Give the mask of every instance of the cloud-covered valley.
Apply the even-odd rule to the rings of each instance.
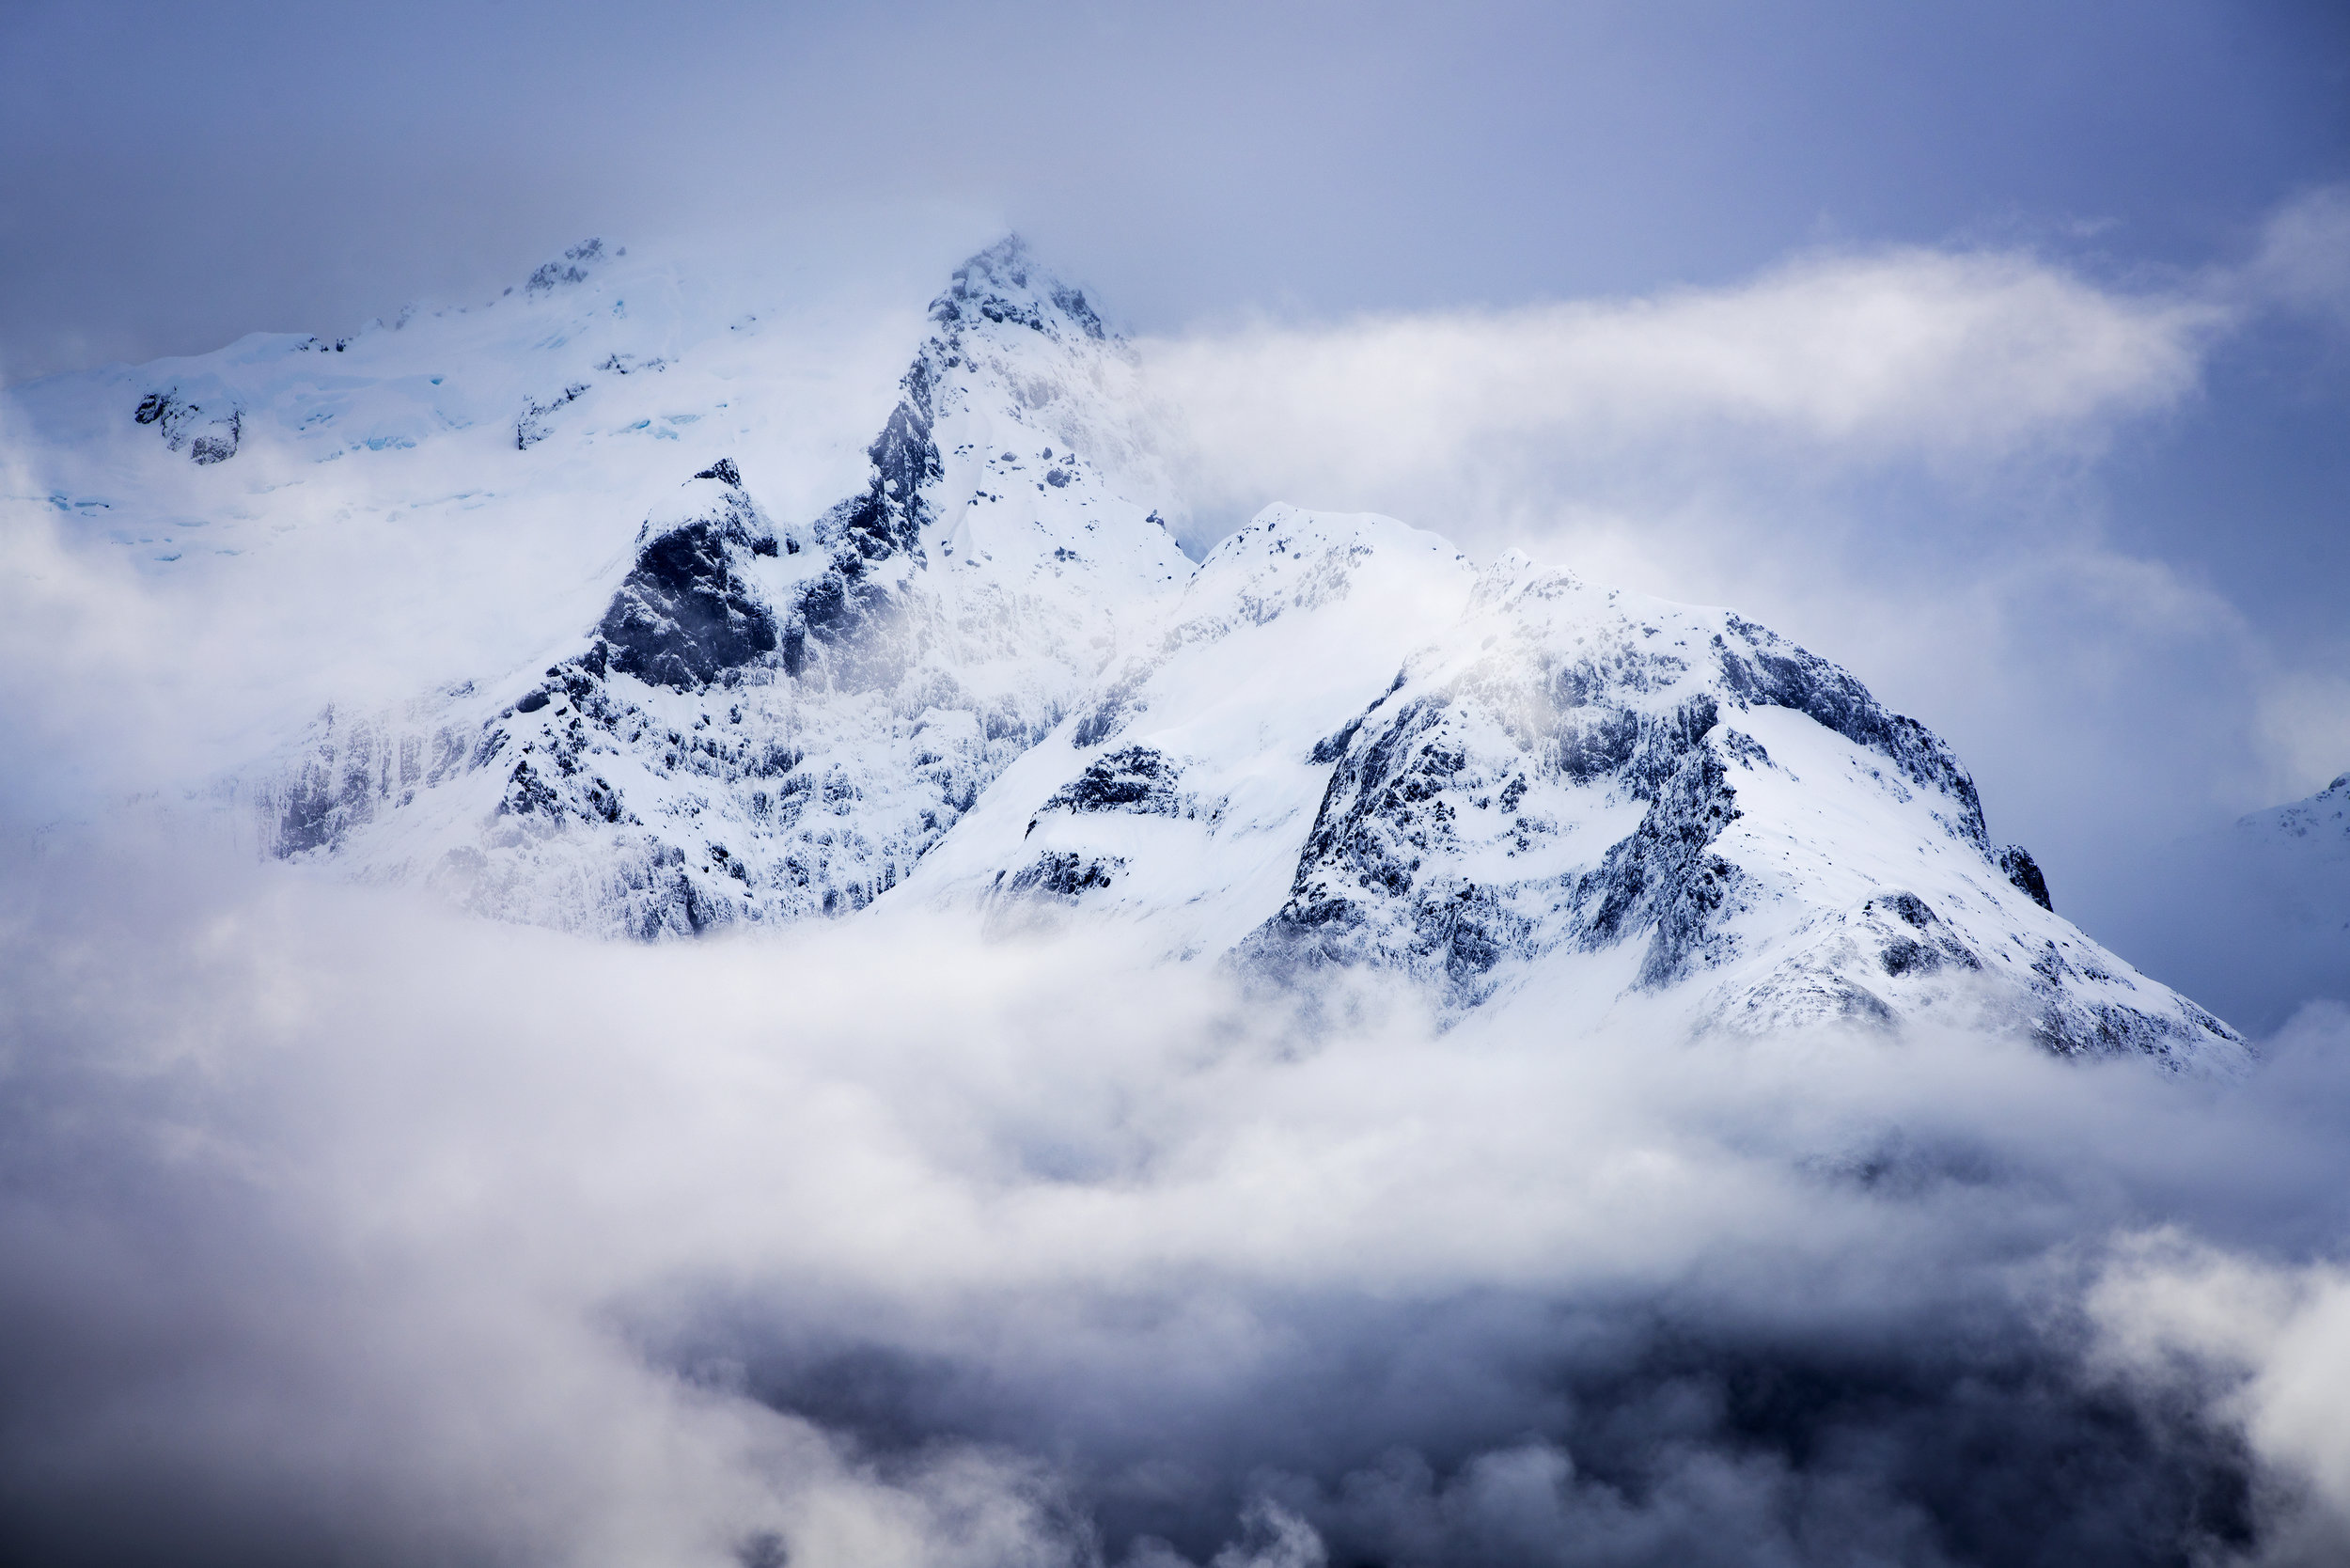
[[[988,945],[924,921],[876,917],[772,939],[625,949],[460,919],[399,895],[285,877],[161,842],[57,842],[8,878],[5,1507],[11,1536],[55,1560],[968,1562],[2092,1562],[2327,1560],[2350,1525],[2344,1428],[2322,1388],[2337,1348],[2346,1023],[2338,1008],[2305,1013],[2245,1083],[2196,1086],[2131,1064],[2065,1065],[2016,1042],[1924,1036],[1688,1042],[1511,1012],[1439,1033],[1402,996],[1358,989],[1301,1012],[1096,937]]]

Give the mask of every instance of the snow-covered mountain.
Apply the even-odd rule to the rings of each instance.
[[[2350,865],[2350,773],[2344,773],[2311,797],[2242,817],[2235,825],[2238,836],[2250,842],[2282,848],[2309,864]]]
[[[637,528],[634,554],[601,616],[556,663],[489,682],[467,682],[392,714],[324,714],[263,794],[271,850],[287,858],[333,858],[368,876],[425,880],[482,914],[644,937],[857,910],[894,887],[1018,755],[1053,729],[1162,597],[1192,571],[1152,504],[1165,487],[1145,431],[1135,423],[1134,367],[1080,294],[1049,278],[1010,242],[970,260],[931,308],[932,326],[870,453],[865,486],[815,518],[779,524],[758,505],[730,458],[699,470]]]
[[[1085,300],[1008,240],[956,271],[843,499],[800,508],[807,476],[756,465],[758,382],[739,322],[679,306],[647,337],[591,243],[542,268],[446,374],[320,376],[352,343],[250,338],[208,361],[116,371],[51,397],[52,424],[107,400],[180,486],[264,459],[290,472],[467,432],[466,461],[489,492],[560,491],[581,535],[627,544],[560,593],[515,597],[541,651],[392,704],[337,704],[238,784],[272,855],[377,879],[425,884],[485,916],[644,939],[850,914],[885,897],[960,909],[999,933],[1074,918],[1131,921],[1173,954],[1288,978],[1361,967],[1408,974],[1455,1016],[1506,997],[1584,1018],[1664,1002],[1692,1028],[1747,1034],[1825,1020],[1890,1026],[1925,1016],[2029,1029],[2052,1049],[2225,1068],[2245,1049],[2230,1028],[2105,950],[2056,914],[2030,856],[1990,840],[1972,780],[1947,745],[1842,671],[1738,616],[1612,591],[1512,553],[1481,568],[1437,537],[1387,519],[1269,508],[1193,566],[1167,527],[1180,513],[1133,356]],[[617,436],[671,471],[654,500],[578,481]],[[586,411],[666,407],[699,375],[703,410],[613,425],[595,453],[574,440]]]
[[[2332,994],[2350,998],[2350,773],[2344,773],[2310,797],[2243,816],[2213,844],[2219,856],[2253,886],[2280,930],[2333,957]]]
[[[1947,746],[1917,722],[1888,712],[1851,676],[1728,611],[1699,609],[1591,586],[1512,552],[1481,572],[1439,539],[1380,517],[1321,515],[1276,506],[1212,551],[1175,605],[1157,647],[1116,673],[1058,732],[1017,760],[910,886],[973,905],[999,926],[1069,909],[1144,922],[1183,955],[1224,953],[1274,975],[1364,965],[1418,976],[1457,1011],[1520,991],[1538,974],[1552,1006],[1596,1018],[1621,999],[1671,995],[1693,1027],[1745,1034],[1828,1021],[1889,1024],[1923,1016],[2027,1029],[2062,1054],[2141,1051],[2175,1063],[2232,1061],[2242,1044],[2224,1024],[2136,971],[2057,916],[2030,856],[1989,841],[1972,779]]]

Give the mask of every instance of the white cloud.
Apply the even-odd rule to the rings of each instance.
[[[2122,1244],[2087,1300],[2106,1365],[2134,1382],[2208,1400],[2216,1414],[2235,1425],[2268,1468],[2264,1497],[2271,1529],[2252,1560],[2280,1567],[2340,1562],[2350,1554],[2350,1417],[2341,1395],[2350,1385],[2350,1272],[2327,1262],[2294,1266],[2243,1255],[2170,1231],[2133,1237]]]
[[[1918,249],[1810,257],[1734,286],[1615,300],[1304,324],[1260,321],[1143,344],[1154,381],[1188,432],[1191,479],[1211,530],[1271,499],[1386,512],[1449,536],[1476,556],[1516,545],[1601,580],[1678,600],[1731,604],[1852,669],[1882,697],[1950,738],[1974,769],[2004,830],[2050,853],[2075,907],[2111,920],[2122,871],[2152,844],[2280,799],[2339,732],[2311,720],[2291,651],[2266,647],[2261,621],[2179,564],[2116,543],[2096,465],[2118,433],[2174,416],[2200,395],[2208,356],[2327,252],[2330,196],[2280,214],[2261,266],[2127,290],[2031,253]]]
[[[1365,1027],[1306,1034],[1202,969],[1148,965],[1102,936],[995,947],[923,920],[864,917],[765,941],[621,949],[427,913],[383,890],[337,888],[116,832],[8,868],[0,992],[13,1006],[0,1101],[0,1330],[26,1353],[0,1373],[0,1404],[39,1435],[0,1443],[0,1485],[40,1474],[47,1529],[156,1526],[246,1556],[361,1542],[388,1555],[760,1564],[770,1533],[796,1563],[1082,1562],[1172,1529],[1196,1563],[1233,1540],[1248,1495],[1268,1498],[1228,1562],[1496,1551],[1557,1563],[1738,1560],[1738,1549],[1935,1562],[1903,1466],[2000,1466],[1998,1485],[2023,1484],[2039,1448],[2107,1441],[2045,1388],[2005,1403],[1957,1388],[2018,1358],[2064,1375],[2015,1293],[2020,1271],[2137,1215],[2194,1210],[2235,1242],[2271,1207],[2345,1190],[2338,1117],[2302,1081],[2217,1099],[2136,1069],[2075,1070],[2013,1042],[1813,1039],[1737,1047],[1574,1035],[1548,1019],[1430,1033],[1408,1009],[1370,1006]],[[1744,1368],[1837,1398],[1854,1360],[1902,1392],[1893,1417],[1856,1404],[1811,1460],[1794,1435],[1731,1424],[1720,1405]],[[2128,1479],[2064,1497],[2080,1516],[2166,1506]],[[2005,1448],[1939,1452],[1952,1400]],[[2280,1403],[2278,1454],[2309,1447]]]
[[[1265,323],[1144,344],[1158,384],[1187,419],[1209,486],[1224,494],[1315,501],[1325,488],[1355,495],[1472,464],[1509,445],[1559,457],[1755,435],[1851,462],[1904,458],[1989,460],[2027,447],[2091,439],[2110,421],[2170,405],[2196,385],[2204,342],[2226,318],[2219,306],[2183,296],[2119,294],[2029,255],[1911,250],[1804,260],[1741,286],[1619,301],[1378,317],[1323,326]]]
[[[2236,285],[2247,296],[2332,316],[2341,326],[2350,327],[2350,186],[2333,185],[2315,189],[2280,210],[2265,226],[2261,248]]]

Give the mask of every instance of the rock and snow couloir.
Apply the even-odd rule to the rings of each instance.
[[[1452,1014],[1535,988],[1595,1018],[1624,998],[1667,999],[1692,1028],[1750,1033],[1825,1021],[1885,1025],[1931,1016],[2029,1030],[2052,1049],[2225,1068],[2245,1050],[2230,1028],[2107,952],[2055,914],[2030,857],[1991,840],[1967,771],[1931,731],[1883,708],[1852,676],[1739,617],[1598,588],[1512,553],[1481,570],[1441,539],[1387,519],[1270,508],[1192,565],[1162,519],[1178,514],[1130,353],[1086,301],[1007,241],[955,273],[851,494],[815,516],[780,515],[759,498],[780,483],[718,439],[662,505],[612,522],[636,533],[577,619],[522,671],[481,675],[387,710],[332,709],[245,786],[273,854],[382,880],[421,882],[487,917],[646,939],[847,914],[886,898],[960,909],[998,933],[1073,917],[1133,921],[1172,954],[1290,977],[1366,966],[1414,977]],[[229,468],[255,430],[281,445],[402,398],[433,407],[439,430],[493,429],[473,458],[557,481],[565,424],[598,399],[625,415],[627,386],[691,384],[699,342],[675,328],[658,338],[588,284],[611,259],[585,246],[530,280],[515,342],[595,364],[555,387],[561,359],[473,376],[463,407],[436,373],[321,391],[314,367],[344,345],[256,339],[164,378],[108,372],[164,439],[141,461]],[[674,439],[695,415],[614,425],[630,439]],[[711,406],[741,416],[749,381],[729,368]],[[233,384],[238,365],[264,365],[306,382]]]

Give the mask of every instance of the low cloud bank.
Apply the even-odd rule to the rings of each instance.
[[[2350,1513],[2350,1423],[2314,1393],[2350,1346],[2336,1252],[2350,1191],[2350,1017],[2305,1013],[2248,1084],[2185,1087],[2133,1067],[2066,1068],[2016,1043],[1965,1038],[1687,1043],[1504,1013],[1437,1035],[1403,996],[1371,987],[1291,1017],[1201,967],[1150,966],[1108,934],[999,946],[903,916],[683,949],[618,949],[457,921],[382,890],[338,888],[164,839],[52,847],[7,868],[0,1108],[0,1531],[24,1558],[121,1562],[999,1563],[1963,1563],[2327,1560]]]

